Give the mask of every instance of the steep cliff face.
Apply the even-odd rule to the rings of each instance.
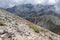
[[[60,36],[45,29],[40,27],[41,26],[38,26],[32,23],[21,18],[6,11],[2,9],[0,9],[0,40],[60,40]]]

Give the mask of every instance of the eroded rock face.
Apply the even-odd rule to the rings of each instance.
[[[60,40],[60,36],[49,31],[43,28],[41,28],[41,27],[34,24],[23,19],[15,15],[8,13],[10,12],[4,11],[2,8],[0,11],[0,40]]]

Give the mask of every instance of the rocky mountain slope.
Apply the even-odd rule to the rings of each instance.
[[[60,14],[59,14],[60,13],[59,10],[60,9],[59,6],[55,6],[55,5],[39,5],[39,4],[38,5],[32,5],[32,4],[22,4],[23,5],[15,6],[11,8],[8,8],[6,10],[19,16],[20,16],[40,26],[44,27],[45,28],[49,29],[51,31],[55,33],[60,34]],[[56,10],[57,9],[57,10]],[[57,11],[57,12],[56,12]]]
[[[30,21],[33,20],[32,21],[32,22],[37,24],[38,25],[48,29],[53,32],[59,34],[60,34],[60,18],[56,16],[50,15],[42,15],[44,16],[34,17],[29,18],[28,20]],[[31,19],[31,20],[29,20],[29,19]],[[34,20],[35,20],[35,21],[34,22]]]
[[[41,28],[41,27],[34,24],[28,21],[23,19],[24,18],[20,18],[20,17],[10,13],[2,9],[0,9],[0,40],[60,40],[60,36],[47,30],[48,29]]]

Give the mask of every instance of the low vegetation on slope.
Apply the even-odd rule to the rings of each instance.
[[[36,25],[24,19],[19,17],[19,16],[14,15],[2,9],[0,9],[0,20],[1,18],[0,23],[0,40],[60,40],[60,36],[54,33],[53,33],[46,29]]]

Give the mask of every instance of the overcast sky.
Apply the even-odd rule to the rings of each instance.
[[[2,8],[7,7],[14,7],[12,6],[22,4],[25,3],[23,4],[29,3],[36,4],[40,3],[38,4],[48,4],[52,5],[58,3],[58,0],[0,0],[0,7],[4,7]]]

